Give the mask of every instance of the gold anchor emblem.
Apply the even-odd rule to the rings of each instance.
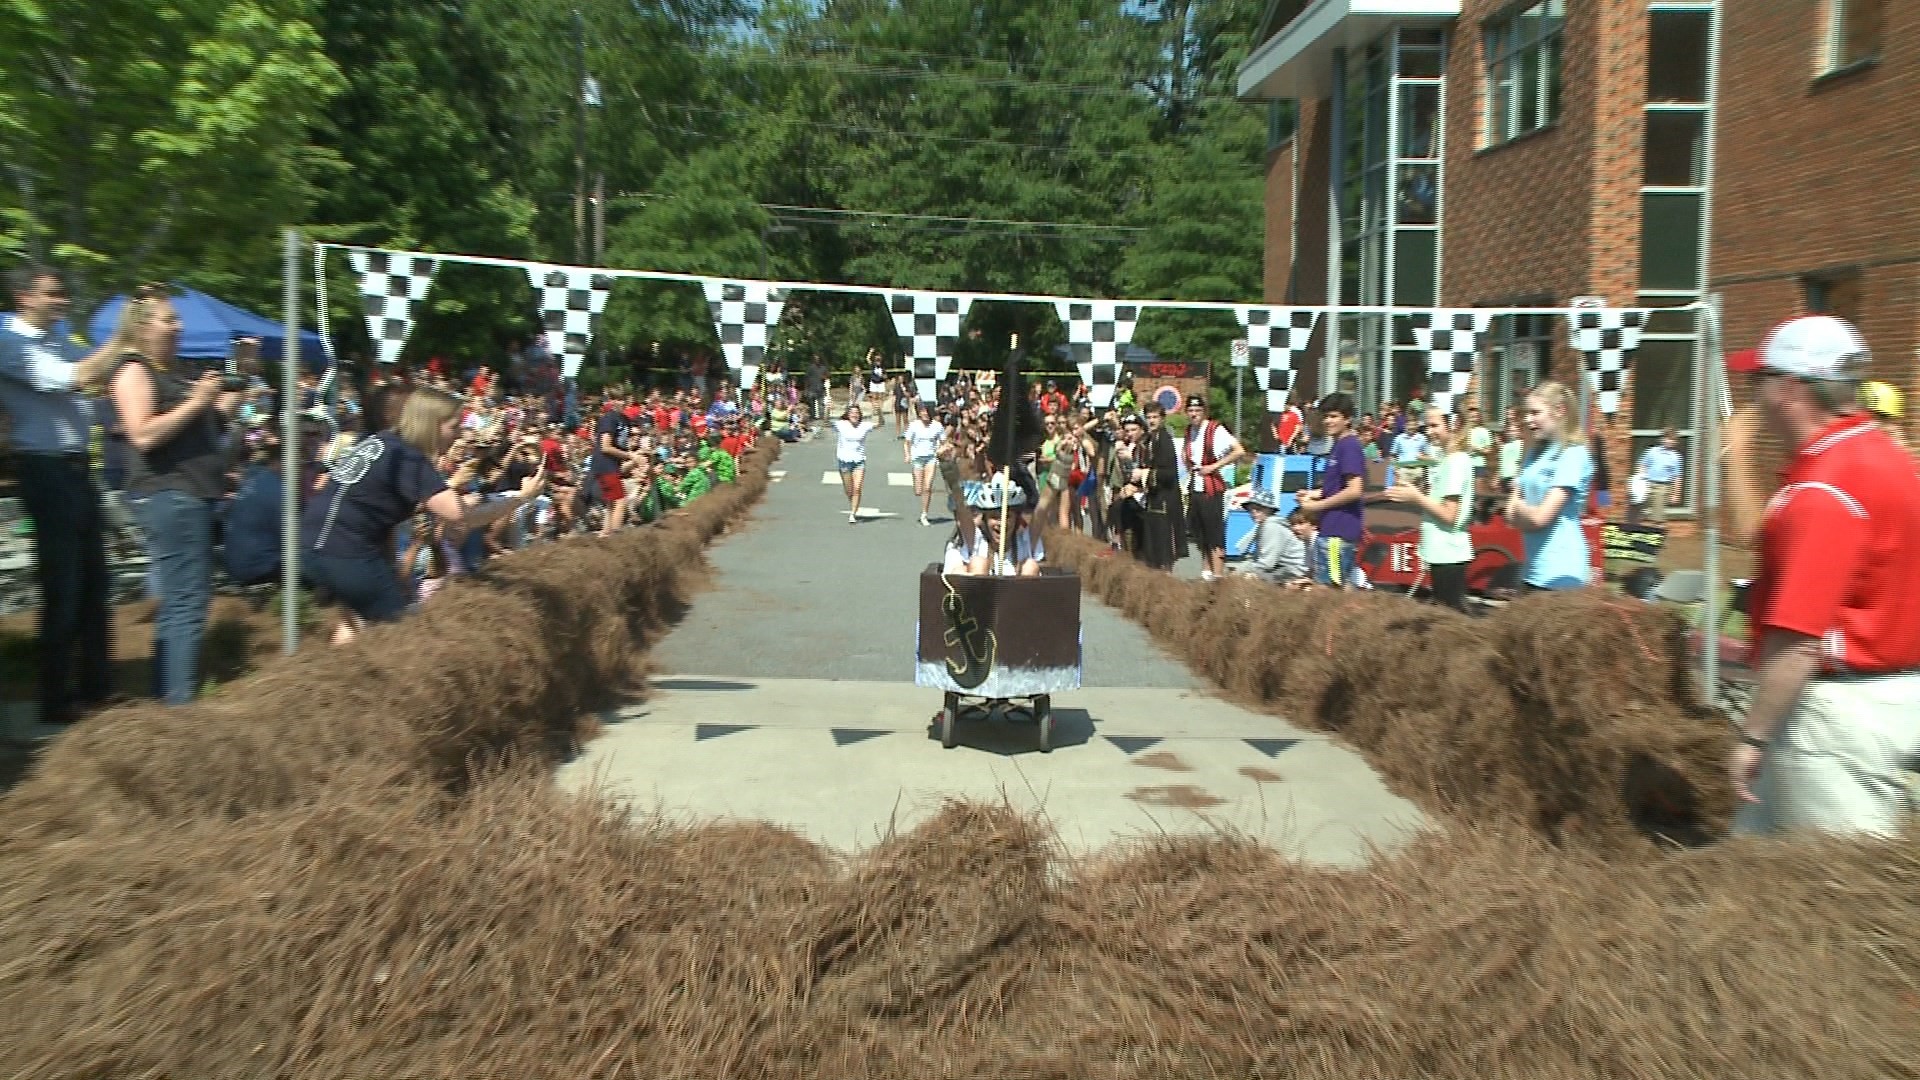
[[[992,632],[983,628],[971,614],[961,596],[949,586],[949,591],[942,603],[946,626],[943,639],[949,650],[946,664],[956,684],[970,689],[984,682],[991,669],[996,643]]]

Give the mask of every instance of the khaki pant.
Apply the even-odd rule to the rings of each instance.
[[[1809,684],[1768,753],[1754,792],[1762,802],[1743,807],[1734,824],[1736,834],[1757,834],[1807,827],[1837,834],[1898,835],[1915,806],[1909,772],[1920,764],[1920,673],[1847,680],[1817,680]]]
[[[1647,517],[1651,522],[1665,524],[1671,499],[1671,484],[1667,483],[1650,482],[1647,511]]]

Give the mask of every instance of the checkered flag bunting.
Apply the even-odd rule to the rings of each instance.
[[[531,283],[539,295],[548,353],[560,362],[563,378],[577,377],[610,294],[611,278],[589,269],[555,267],[531,264],[526,267]]]
[[[970,297],[923,292],[894,292],[886,294],[889,308],[897,333],[908,345],[919,400],[930,404],[935,401],[937,385],[948,376],[964,320],[972,303]]]
[[[1480,341],[1490,324],[1492,313],[1478,310],[1435,310],[1414,315],[1415,325],[1412,332],[1417,346],[1429,354],[1429,401],[1444,413],[1452,412],[1454,396],[1467,391],[1476,364]]]
[[[1318,312],[1281,307],[1241,306],[1235,308],[1235,315],[1245,329],[1248,366],[1252,367],[1256,385],[1266,392],[1266,411],[1276,413],[1286,409],[1293,382],[1292,361],[1295,354],[1307,348],[1317,323]]]
[[[1582,308],[1568,312],[1570,345],[1585,355],[1587,375],[1592,384],[1596,405],[1603,415],[1611,416],[1617,414],[1631,359],[1631,353],[1636,350],[1650,314],[1646,309]]]
[[[764,361],[771,334],[778,321],[784,302],[784,293],[765,281],[742,282],[703,278],[702,285],[719,338],[726,363],[738,373],[738,385],[743,389],[752,386]]]
[[[349,250],[347,254],[355,273],[359,275],[367,325],[380,363],[397,363],[414,321],[413,309],[424,300],[439,262],[436,258],[374,250]]]
[[[1060,300],[1055,302],[1058,315],[1066,324],[1070,351],[1093,407],[1103,409],[1109,407],[1116,392],[1121,368],[1120,350],[1130,343],[1139,315],[1140,306],[1103,300]]]

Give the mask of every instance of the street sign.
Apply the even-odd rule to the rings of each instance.
[[[1574,297],[1569,303],[1569,307],[1578,309],[1597,308],[1604,308],[1609,306],[1605,297],[1587,295]]]
[[[1243,368],[1248,366],[1250,362],[1250,345],[1245,339],[1237,339],[1231,343],[1231,365],[1236,368]]]

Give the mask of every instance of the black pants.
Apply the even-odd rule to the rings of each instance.
[[[55,718],[76,708],[104,702],[111,690],[108,611],[110,583],[106,561],[103,512],[83,455],[22,454],[17,457],[20,496],[33,525],[41,596],[39,694],[43,717]]]
[[[1431,585],[1431,595],[1434,603],[1462,611],[1466,611],[1467,577],[1468,563],[1448,563],[1444,564],[1427,564]]]

